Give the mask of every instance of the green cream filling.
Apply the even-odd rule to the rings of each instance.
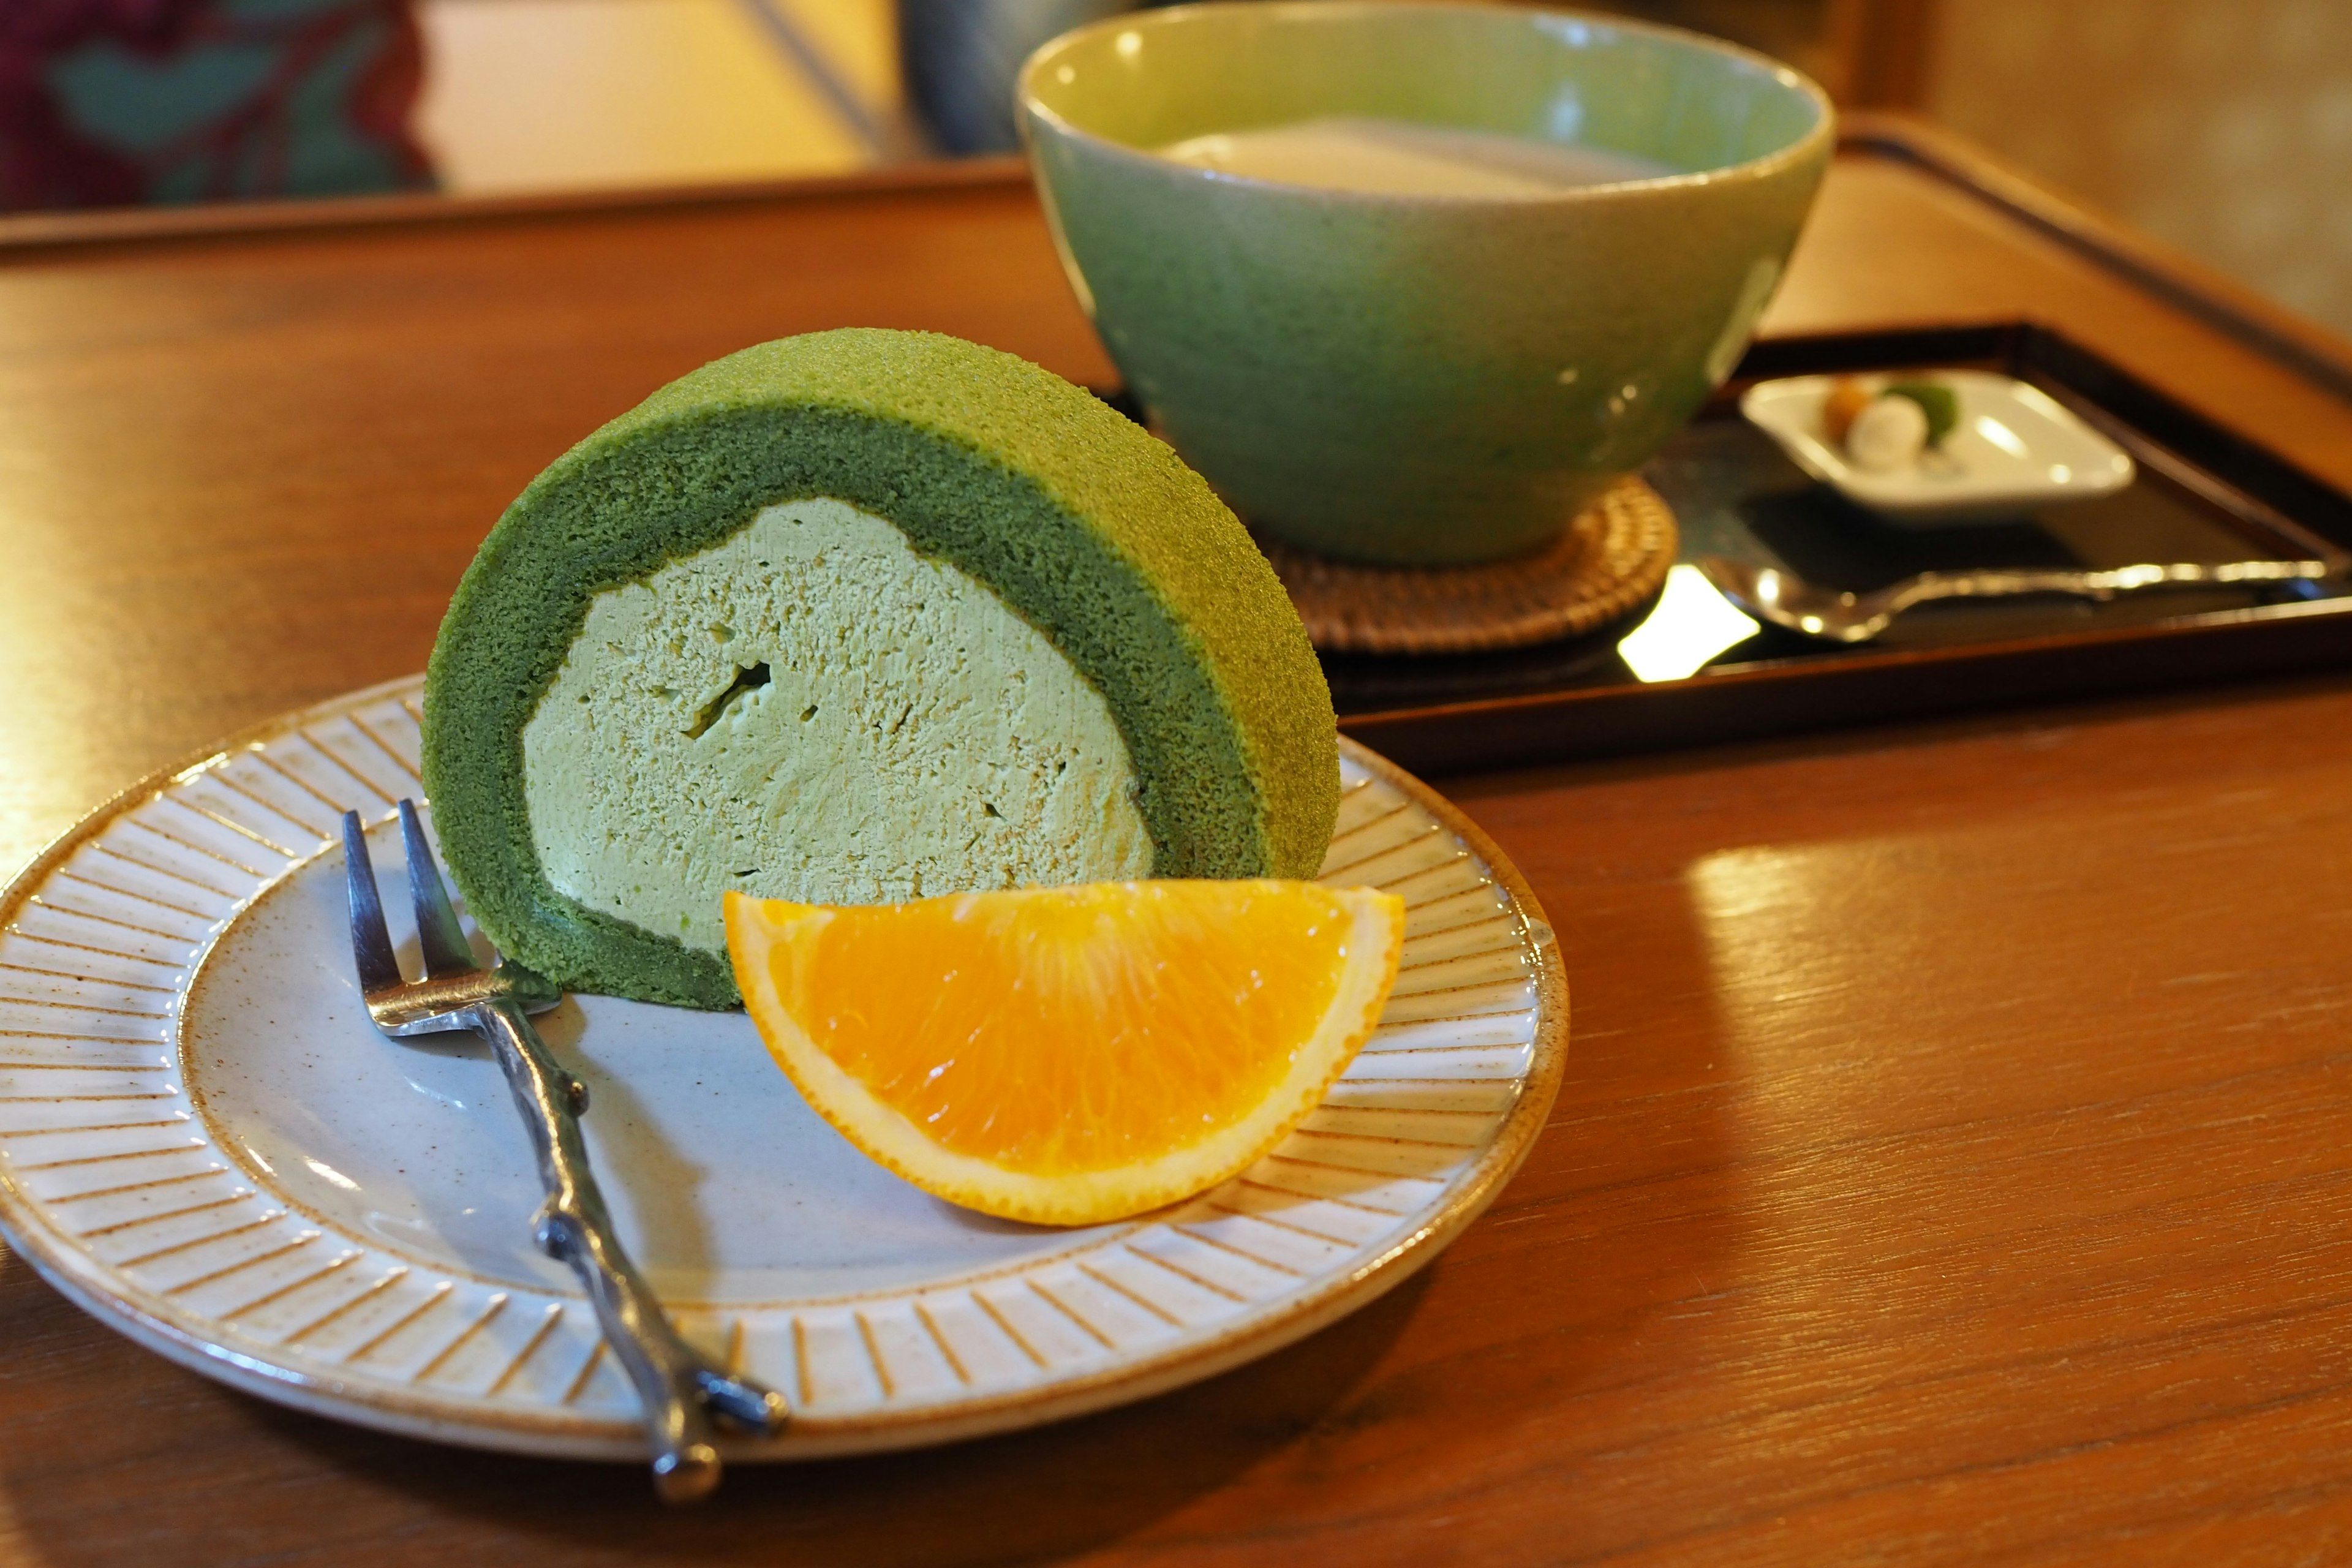
[[[1153,841],[1138,805],[1135,771],[1107,700],[1042,635],[964,571],[916,552],[898,527],[835,499],[814,497],[769,507],[721,543],[593,597],[583,628],[523,732],[523,777],[533,844],[547,879],[561,894],[698,949],[723,952],[723,891],[827,903],[893,902],[952,890],[1140,878],[1152,870]]]
[[[971,881],[1042,877],[1060,825],[1102,805],[1110,868],[1073,874],[1126,876],[1146,869],[1133,820],[1148,830],[1150,876],[1313,876],[1328,847],[1338,797],[1333,714],[1310,647],[1274,574],[1234,518],[1170,450],[1088,394],[1012,356],[932,334],[853,329],[759,344],[688,374],[584,439],[537,478],[493,528],[453,599],[427,672],[422,772],[449,868],[477,920],[506,955],[567,987],[715,1008],[739,999],[716,937],[688,941],[735,872],[769,872],[850,842],[851,832],[794,805],[770,820],[784,776],[854,812],[932,758],[948,790],[919,848],[933,862],[973,868]],[[659,733],[525,739],[543,713],[597,707],[552,688],[667,657],[667,639],[626,656],[600,652],[589,621],[680,565],[706,564],[762,513],[814,498],[894,527],[919,557],[986,590],[1003,620],[972,644],[1049,645],[1058,661],[1019,657],[1028,687],[975,673],[969,683],[1013,718],[971,718],[973,740],[895,754],[862,731],[868,700],[844,700],[852,755],[835,767],[775,738],[832,717],[822,685],[842,680],[930,685],[964,637],[880,607],[864,585],[738,584],[751,604],[804,605],[835,605],[842,635],[916,654],[878,674],[845,657],[793,702],[795,661],[750,646],[744,612],[679,624],[710,642],[708,661],[664,680]],[[1116,747],[1080,738],[1103,731],[1042,691],[1066,664],[1116,720]],[[1065,750],[1106,773],[1039,794],[1037,781]],[[661,826],[728,800],[751,804],[723,826]],[[688,783],[704,741],[741,765],[709,764],[719,793]],[[602,786],[593,775],[616,763],[638,781]],[[631,802],[623,822],[587,796]],[[659,915],[635,900],[666,886]],[[994,851],[998,832],[1022,841],[1010,856]],[[870,863],[876,895],[890,873]]]

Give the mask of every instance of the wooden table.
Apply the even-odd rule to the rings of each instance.
[[[1577,1002],[1569,1080],[1533,1160],[1486,1218],[1422,1277],[1342,1324],[1244,1371],[1127,1409],[1035,1433],[898,1457],[735,1473],[714,1506],[666,1514],[635,1473],[439,1450],[283,1412],[175,1369],[101,1329],[0,1254],[0,1564],[732,1562],[1664,1563],[2320,1561],[2352,1544],[2352,679],[2331,679],[1447,783],[1532,879],[1560,932]],[[1110,371],[1066,292],[1026,187],[984,169],[935,183],[577,208],[331,209],[317,218],[22,224],[0,235],[0,855],[10,866],[139,773],[270,712],[419,668],[457,573],[502,503],[570,441],[677,373],[751,340],[847,322],[935,327],[1019,352],[1081,381]],[[1777,331],[2032,313],[2352,486],[2352,408],[2326,381],[2334,344],[2197,287],[2153,295],[2116,268],[2179,269],[2029,194],[2010,208],[1884,150],[1841,160],[1770,325]]]

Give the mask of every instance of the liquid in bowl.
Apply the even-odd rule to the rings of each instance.
[[[1326,116],[1244,131],[1194,136],[1157,148],[1159,155],[1221,174],[1325,189],[1388,195],[1539,199],[1570,189],[1657,178],[1684,172],[1660,160],[1581,144],[1554,142],[1483,131],[1439,127],[1382,117]]]

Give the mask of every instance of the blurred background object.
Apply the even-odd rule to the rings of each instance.
[[[899,93],[889,0],[416,0],[429,67],[415,124],[452,194],[489,194],[758,180],[838,174],[911,153],[898,130]]]
[[[0,0],[0,205],[11,208],[94,206],[392,190],[430,185],[431,168],[408,127],[420,83],[419,35],[407,0]]]
[[[2107,213],[2341,333],[2352,334],[2352,0],[1601,0],[1595,8],[1715,32],[1788,60],[1820,79],[1843,107],[1911,111],[1949,128],[2081,204]]]
[[[1009,80],[1029,47],[1060,28],[1135,5],[1139,0],[0,0],[0,202],[20,208],[414,188],[433,179],[453,195],[764,180],[835,174],[912,157],[1010,150]],[[1713,32],[1789,60],[1822,82],[1843,107],[1905,110],[1947,125],[2081,204],[2105,211],[2342,333],[2352,328],[2352,0],[1596,0],[1586,7]]]
[[[2352,336],[2352,0],[1939,0],[1927,49],[1920,109],[2055,186],[2231,275],[2292,309]]]
[[[1915,107],[1937,0],[1595,0],[1582,8],[1685,27],[1730,39],[1792,64],[1820,82],[1843,107]],[[2074,0],[2045,0],[2062,6]]]
[[[897,18],[904,82],[910,107],[938,151],[953,155],[1016,150],[1019,144],[1013,110],[1013,84],[1022,62],[1039,46],[1066,31],[1093,20],[1135,8],[1134,0],[897,0]]]

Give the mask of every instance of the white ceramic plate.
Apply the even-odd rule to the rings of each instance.
[[[1742,415],[1773,438],[1803,471],[1892,521],[1915,527],[2008,520],[2038,508],[2112,494],[2131,484],[2136,473],[2130,456],[2038,388],[2004,375],[1975,371],[1941,371],[1909,378],[1935,380],[1953,388],[1958,406],[1958,423],[1941,447],[1913,466],[1885,473],[1857,468],[1824,433],[1821,411],[1834,377],[1809,376],[1759,383],[1742,395]],[[1866,377],[1876,384],[1904,378]]]
[[[409,1434],[516,1451],[610,1458],[641,1454],[635,1405],[569,1274],[529,1245],[539,1192],[521,1128],[495,1066],[467,1037],[394,1044],[372,1030],[351,978],[336,823],[348,805],[373,823],[380,875],[401,886],[391,801],[417,794],[417,682],[409,679],[292,715],[117,798],[53,846],[0,897],[0,1230],[49,1280],[103,1321],[179,1363],[287,1405]],[[1379,1032],[1307,1123],[1257,1168],[1196,1201],[1131,1222],[1066,1232],[998,1222],[937,1202],[864,1159],[804,1106],[744,1018],[583,996],[542,1017],[541,1031],[593,1087],[586,1137],[625,1238],[688,1333],[791,1397],[796,1418],[778,1441],[736,1447],[736,1458],[785,1458],[919,1445],[1065,1416],[1179,1385],[1275,1349],[1360,1305],[1423,1265],[1486,1205],[1528,1151],[1559,1085],[1566,1044],[1566,990],[1548,926],[1517,873],[1433,791],[1353,746],[1326,879],[1392,888],[1411,905],[1403,972]]]

